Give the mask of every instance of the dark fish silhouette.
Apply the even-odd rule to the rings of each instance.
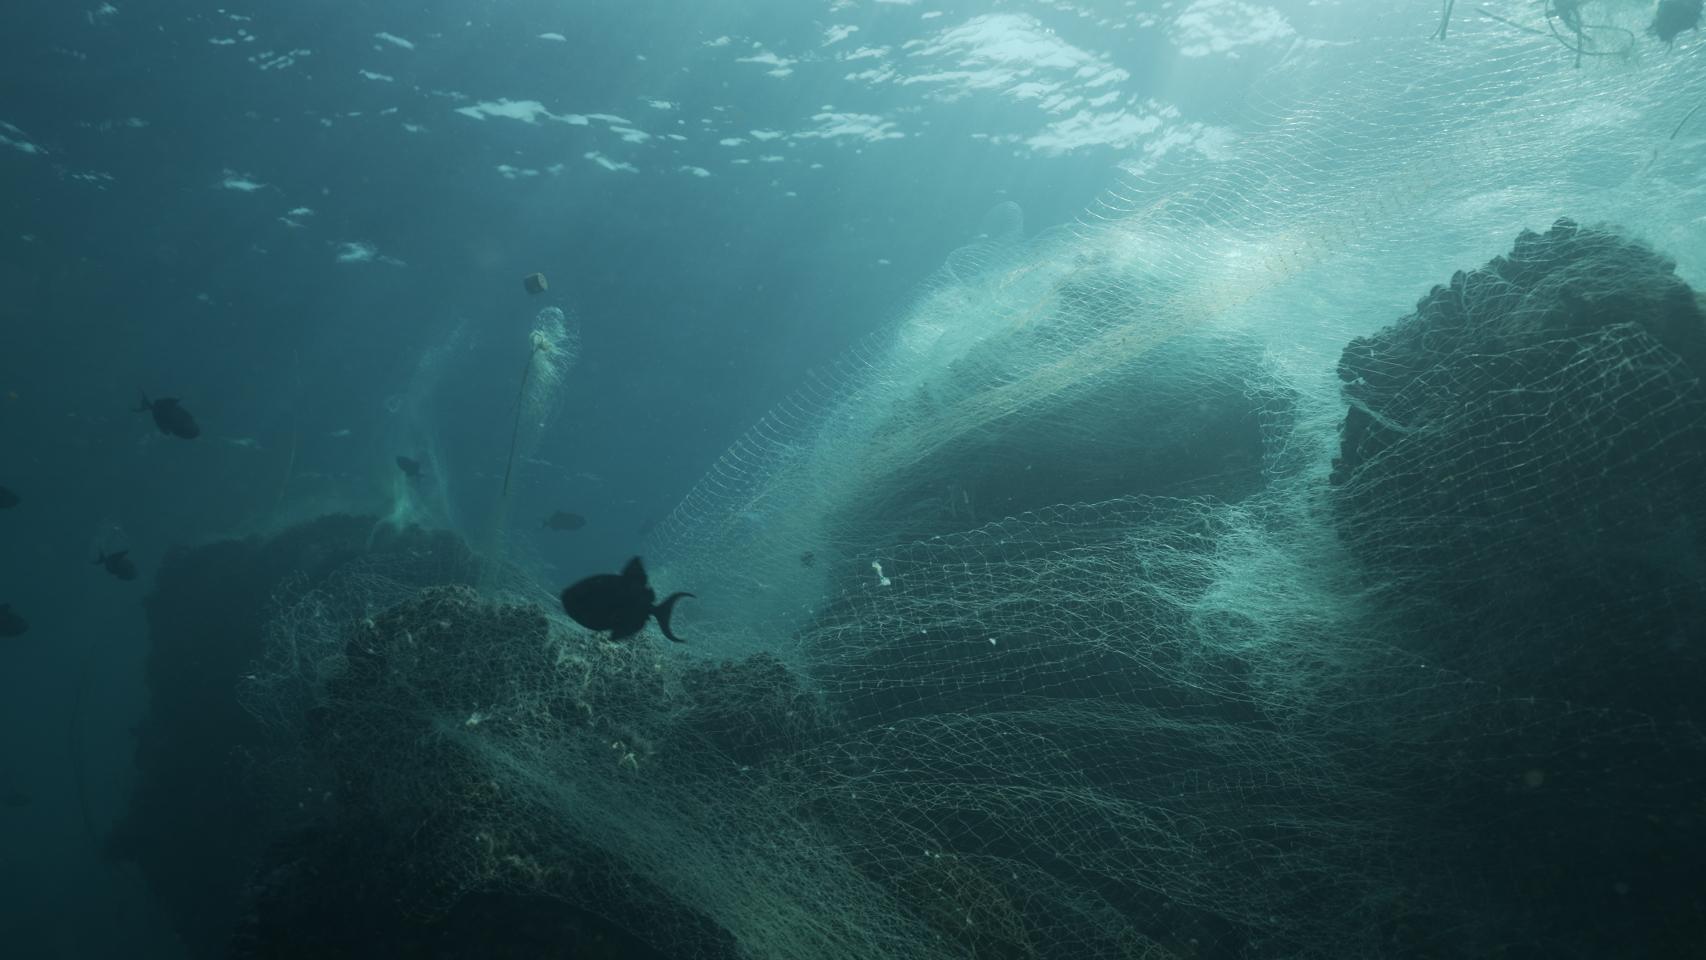
[[[0,637],[13,637],[23,635],[29,629],[29,622],[20,615],[13,611],[10,604],[0,604]]]
[[[409,479],[416,480],[421,476],[423,465],[420,460],[400,455],[395,458],[396,465]]]
[[[611,640],[620,640],[638,633],[650,617],[655,616],[664,635],[673,642],[686,642],[671,632],[670,621],[674,604],[683,597],[694,597],[692,593],[678,592],[670,595],[663,602],[654,605],[655,592],[650,588],[640,557],[633,557],[619,574],[598,574],[581,580],[562,591],[561,600],[564,611],[579,624],[594,631],[611,631]]]
[[[175,398],[161,398],[151,402],[144,392],[141,397],[141,402],[135,412],[150,412],[157,427],[161,433],[185,439],[193,439],[200,435],[200,429],[192,415],[180,405],[179,400]]]
[[[130,581],[136,579],[137,571],[134,562],[128,558],[128,549],[109,554],[102,552],[93,564],[104,566],[108,573],[123,581]]]
[[[810,568],[815,565],[815,553],[811,551],[806,551],[800,555],[799,562],[803,567]]]
[[[4,487],[0,487],[0,509],[6,509],[14,507],[18,505],[20,501],[19,495]]]
[[[559,531],[569,531],[581,529],[586,523],[585,517],[575,513],[558,510],[543,522],[543,526],[549,529]]]
[[[1683,32],[1699,28],[1703,13],[1706,9],[1706,0],[1659,0],[1654,10],[1653,19],[1648,28],[1648,33],[1669,44]]]
[[[0,795],[0,802],[9,808],[21,808],[29,805],[32,801],[32,797],[20,790],[10,789]]]

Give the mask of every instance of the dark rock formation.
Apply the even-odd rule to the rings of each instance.
[[[1349,407],[1332,476],[1336,528],[1380,601],[1371,634],[1391,646],[1407,677],[1360,676],[1367,689],[1348,698],[1383,704],[1387,759],[1414,765],[1403,791],[1422,812],[1414,828],[1454,855],[1453,886],[1428,898],[1464,904],[1460,943],[1480,942],[1467,955],[1673,956],[1688,953],[1706,936],[1706,911],[1693,866],[1706,857],[1706,821],[1698,804],[1705,768],[1706,594],[1706,311],[1668,259],[1614,231],[1560,220],[1544,234],[1522,232],[1511,253],[1435,288],[1398,324],[1347,346],[1339,370]]]
[[[1641,618],[1659,606],[1644,598],[1667,592],[1685,608],[1681,619],[1699,624],[1706,610],[1706,384],[1706,314],[1697,295],[1674,274],[1674,263],[1616,232],[1560,221],[1543,235],[1524,231],[1510,253],[1433,290],[1398,324],[1348,345],[1338,368],[1350,406],[1331,480],[1342,538],[1381,583],[1413,600],[1438,602],[1463,618],[1500,618],[1501,612],[1590,596],[1624,605],[1623,615]]]
[[[410,530],[373,537],[373,518],[331,515],[265,539],[230,540],[173,551],[160,567],[156,589],[145,602],[151,644],[146,666],[151,705],[140,726],[136,757],[137,781],[129,806],[107,840],[109,858],[136,863],[194,957],[215,957],[223,953],[239,908],[239,893],[272,838],[272,812],[258,771],[269,762],[267,738],[257,721],[239,706],[236,688],[262,654],[263,630],[273,611],[273,596],[288,582],[311,586],[358,557],[394,553],[412,556],[442,576],[471,579],[475,568],[471,555],[455,536]]]

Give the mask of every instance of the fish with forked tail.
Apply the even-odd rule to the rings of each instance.
[[[695,597],[692,593],[678,592],[655,604],[656,595],[649,585],[641,559],[635,556],[625,566],[620,574],[599,574],[582,579],[562,591],[561,600],[565,613],[582,626],[595,631],[610,631],[612,640],[620,640],[638,633],[654,615],[665,637],[676,643],[686,642],[672,632],[670,622],[674,606],[678,599]]]
[[[200,429],[193,416],[182,406],[177,398],[161,398],[151,401],[144,392],[136,412],[150,412],[160,433],[184,439],[193,439],[200,435]]]

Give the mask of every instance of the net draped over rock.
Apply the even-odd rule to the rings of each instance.
[[[1201,496],[1136,495],[1024,512],[883,547],[880,574],[845,562],[817,572],[842,584],[774,653],[718,655],[715,633],[692,646],[603,642],[519,591],[489,599],[467,587],[391,589],[381,565],[353,565],[344,583],[395,602],[366,616],[328,616],[340,587],[307,594],[279,619],[300,662],[316,664],[301,732],[314,761],[328,765],[344,817],[373,826],[375,875],[422,909],[445,910],[474,892],[504,890],[556,896],[629,926],[666,953],[711,956],[1238,956],[1266,948],[1290,956],[1334,956],[1395,944],[1407,951],[1490,949],[1513,924],[1536,943],[1523,897],[1462,879],[1467,848],[1557,907],[1597,893],[1599,846],[1556,839],[1585,831],[1661,864],[1664,845],[1699,843],[1698,827],[1680,819],[1662,832],[1626,814],[1699,787],[1699,748],[1677,738],[1699,719],[1683,691],[1702,676],[1698,647],[1676,648],[1674,617],[1699,568],[1688,485],[1706,460],[1701,386],[1685,360],[1703,332],[1694,297],[1663,259],[1612,231],[1563,223],[1425,297],[1414,316],[1344,349],[1345,415],[1334,472],[1318,457],[1300,471],[1269,452],[1233,486],[1211,471]],[[1302,421],[1282,377],[1246,361],[1246,432],[1225,435],[1224,451]],[[1627,511],[1636,498],[1672,513],[1599,524],[1595,552],[1562,548],[1599,509]],[[994,441],[948,445],[922,464],[974,472]],[[1163,355],[1239,356],[1228,340],[1181,337]],[[1665,572],[1629,577],[1627,558],[1646,550]],[[1518,603],[1530,583],[1546,604]],[[1561,879],[1558,861],[1591,869]],[[1559,278],[1595,276],[1585,292]]]
[[[277,692],[279,733],[333,771],[338,805],[376,831],[393,884],[437,910],[482,889],[542,892],[611,918],[669,955],[771,958],[1019,958],[1673,955],[1700,934],[1686,873],[1703,852],[1702,645],[1704,407],[1700,302],[1665,258],[1618,229],[1553,222],[1564,211],[1588,223],[1639,212],[1641,233],[1698,256],[1701,227],[1664,200],[1700,174],[1700,151],[1660,150],[1666,106],[1703,82],[1669,61],[1575,78],[1550,39],[1453,31],[1453,44],[1303,46],[1276,73],[1235,144],[1147,158],[1083,225],[1029,237],[1006,207],[948,263],[901,322],[779,409],[732,449],[660,528],[648,559],[655,587],[699,594],[676,620],[690,644],[604,643],[552,613],[548,597],[448,589],[395,593],[377,579],[356,592],[390,599],[358,615],[316,593],[285,615],[259,689]],[[1508,254],[1433,289],[1409,317],[1374,333],[1428,286],[1504,247]]]

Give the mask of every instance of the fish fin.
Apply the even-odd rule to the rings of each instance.
[[[686,592],[677,592],[669,596],[663,601],[655,606],[652,611],[658,622],[661,630],[668,640],[678,643],[685,643],[686,641],[672,633],[670,622],[673,611],[673,607],[678,600],[684,598],[695,598],[694,594]]]
[[[624,567],[621,574],[623,579],[645,581],[646,574],[640,557],[634,556]]]
[[[149,400],[145,392],[139,389],[140,405],[136,408],[134,412],[148,412],[152,410],[152,404]]]

